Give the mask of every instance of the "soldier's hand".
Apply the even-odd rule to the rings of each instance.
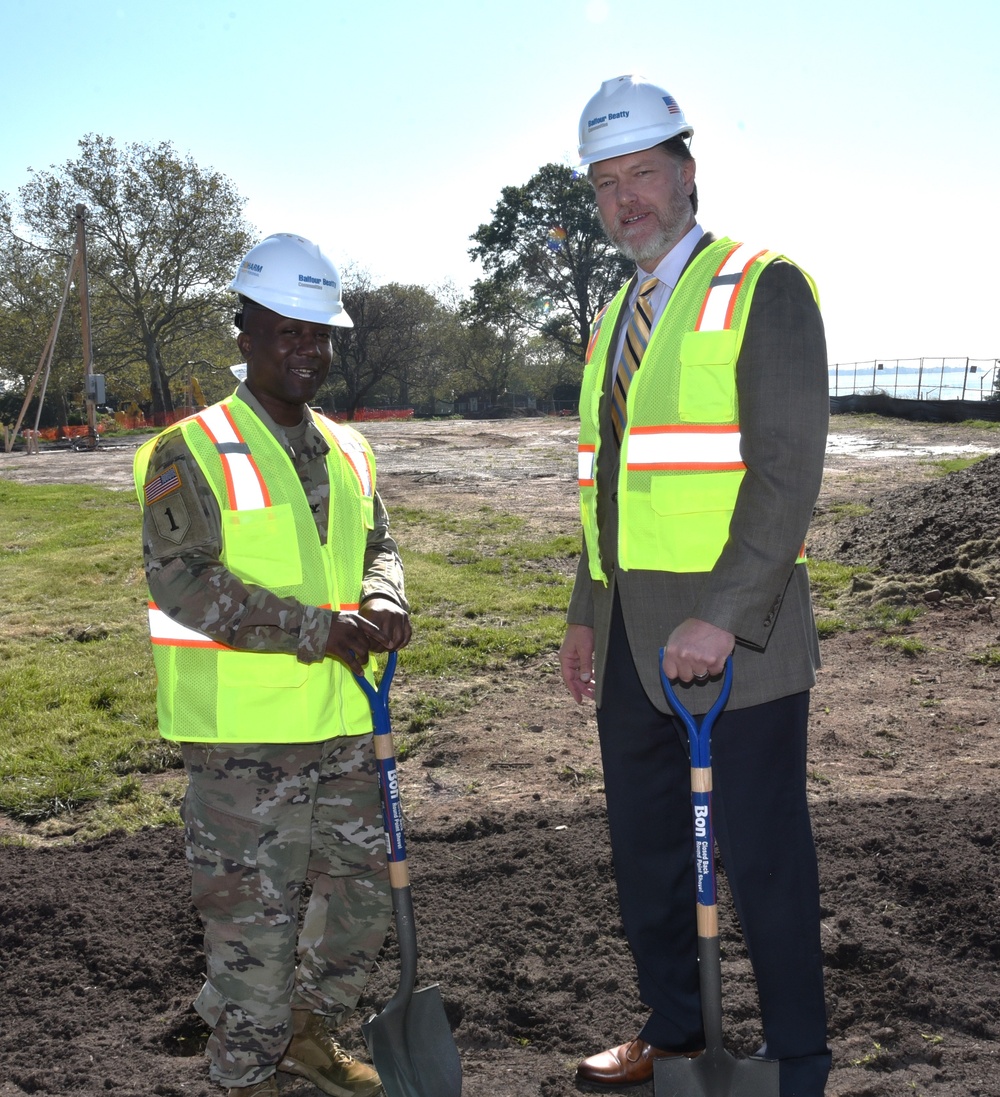
[[[376,624],[358,612],[335,612],[326,646],[326,654],[342,661],[355,675],[363,674],[370,651],[385,651],[383,638]]]
[[[376,597],[365,602],[359,612],[379,629],[379,636],[377,642],[371,645],[371,650],[379,652],[399,650],[410,642],[412,630],[409,615],[397,603],[388,598]]]

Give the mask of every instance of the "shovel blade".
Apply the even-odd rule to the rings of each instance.
[[[684,1057],[654,1060],[654,1097],[779,1097],[779,1061],[754,1058],[736,1058],[721,1048],[711,1048],[693,1060]]]
[[[462,1083],[461,1063],[445,1012],[439,986],[435,984],[414,992],[407,1003],[390,1002],[383,1011],[361,1026],[374,1065],[380,1077],[386,1097],[461,1097]]]

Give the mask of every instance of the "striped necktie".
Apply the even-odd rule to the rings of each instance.
[[[650,276],[641,284],[618,363],[612,392],[611,415],[615,437],[620,446],[625,426],[627,393],[633,377],[639,366],[650,337],[653,313],[650,296],[654,289],[659,283],[659,279]]]

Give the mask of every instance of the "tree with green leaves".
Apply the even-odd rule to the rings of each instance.
[[[464,359],[457,375],[458,385],[463,392],[480,394],[492,408],[501,405],[506,394],[525,390],[528,384],[523,372],[526,359],[526,340],[523,329],[511,314],[504,319],[489,323],[479,321],[469,324],[466,330]]]
[[[148,375],[150,399],[154,416],[172,411],[171,375],[182,377],[190,343],[203,340],[207,330],[218,335],[230,325],[231,296],[225,288],[253,240],[253,232],[243,218],[244,201],[228,178],[178,154],[170,143],[116,145],[112,138],[89,134],[79,142],[80,156],[46,172],[31,171],[31,179],[18,191],[19,210],[6,210],[2,230],[27,240],[41,255],[58,255],[68,262],[74,243],[76,205],[87,208],[86,233],[87,261],[92,298],[92,325],[96,372],[127,374],[130,365],[143,364]]]
[[[396,404],[409,406],[415,394],[420,393],[432,403],[436,388],[442,386],[442,364],[454,343],[454,331],[460,326],[456,310],[425,287],[393,283],[377,286],[367,272],[349,268],[344,272],[343,303],[354,327],[334,329],[334,356],[329,383],[350,419],[374,393],[384,395],[391,388]]]
[[[540,168],[524,186],[504,186],[491,221],[480,226],[471,238],[476,243],[468,254],[482,264],[486,276],[473,285],[472,315],[478,318],[496,318],[506,312],[530,332],[537,332],[558,344],[569,357],[583,361],[593,319],[634,269],[607,240],[596,209],[591,185],[585,176],[565,165],[550,163]]]

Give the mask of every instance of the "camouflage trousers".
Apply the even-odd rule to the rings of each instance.
[[[291,1038],[291,1009],[306,1009],[330,1018],[332,1028],[352,1014],[387,931],[392,912],[378,782],[371,735],[341,737],[314,744],[223,745],[181,744],[189,782],[182,809],[192,880],[192,898],[204,926],[206,981],[194,1007],[213,1030],[206,1049],[212,1079],[228,1086],[249,1086],[271,1074]],[[306,884],[312,885],[304,911],[301,901]]]

